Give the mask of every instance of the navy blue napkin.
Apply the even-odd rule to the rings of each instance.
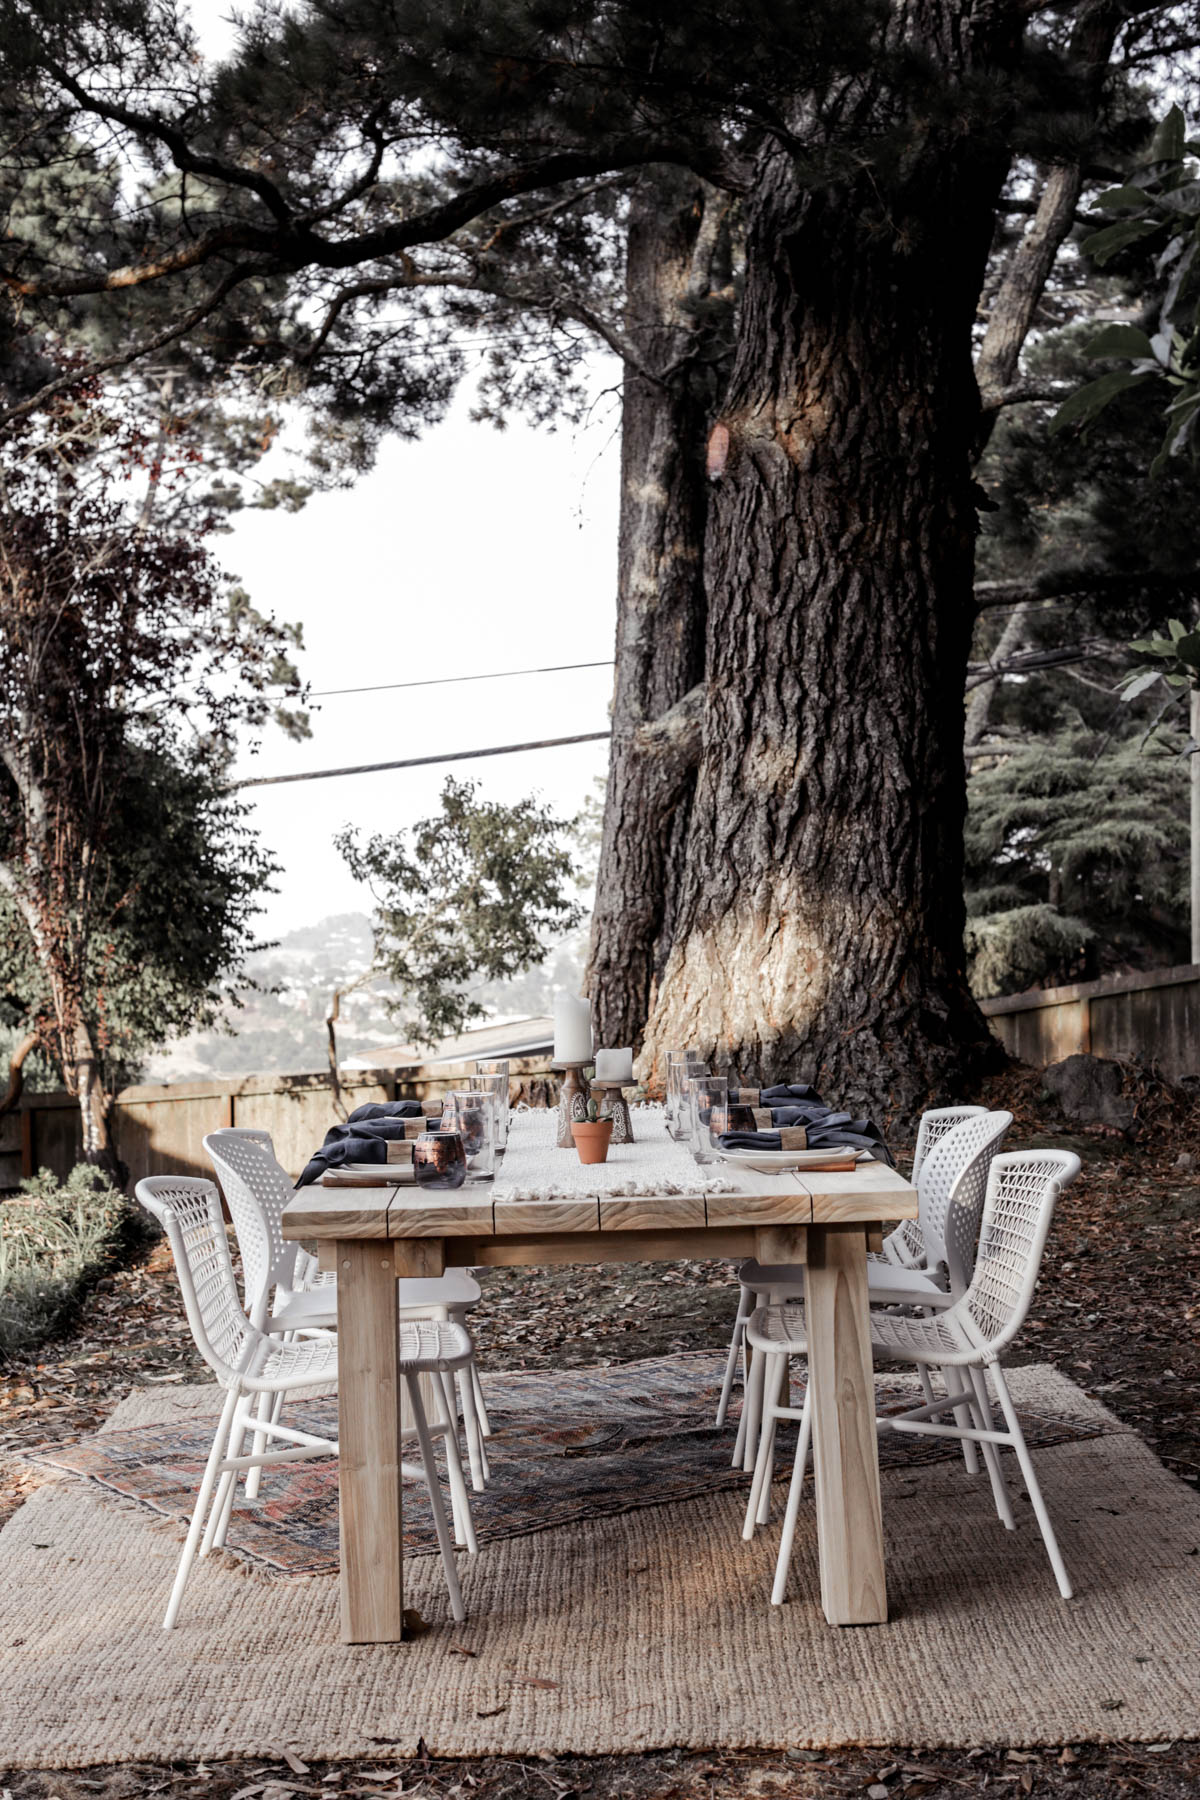
[[[358,1109],[346,1124],[333,1127],[327,1132],[324,1144],[305,1167],[296,1185],[301,1187],[317,1180],[329,1169],[340,1167],[348,1163],[387,1164],[387,1143],[406,1138],[405,1124],[407,1120],[422,1117],[422,1109],[417,1102],[394,1103],[414,1109],[402,1115],[391,1114],[383,1117],[364,1118],[359,1115],[378,1109],[367,1107]],[[440,1119],[424,1122],[435,1130],[440,1123]]]
[[[414,1099],[406,1099],[398,1101],[383,1103],[367,1103],[357,1108],[349,1114],[347,1124],[354,1124],[364,1121],[371,1121],[390,1118],[403,1119],[423,1116],[424,1110],[422,1103]]]

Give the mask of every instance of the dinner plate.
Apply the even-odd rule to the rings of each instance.
[[[767,1151],[744,1148],[725,1149],[714,1146],[717,1154],[722,1160],[761,1172],[820,1167],[839,1156],[839,1149],[819,1149]],[[871,1159],[871,1151],[860,1148],[855,1154],[856,1163]],[[852,1147],[846,1147],[845,1155],[852,1154]]]

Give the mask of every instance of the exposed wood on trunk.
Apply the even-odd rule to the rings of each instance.
[[[16,1046],[10,1059],[7,1091],[0,1103],[0,1117],[14,1110],[19,1104],[24,1089],[24,1065],[28,1057],[39,1044],[39,1033],[33,1032],[27,1034]]]
[[[871,194],[806,191],[783,150],[764,148],[747,214],[747,266],[737,361],[721,416],[732,437],[727,467],[712,490],[705,568],[708,593],[707,703],[679,921],[640,1067],[650,1075],[671,1045],[733,1057],[743,1080],[805,1076],[840,1098],[907,1113],[1000,1055],[966,986],[962,940],[963,694],[971,627],[975,516],[970,457],[980,418],[969,338],[1005,163],[1003,153],[960,136],[939,145],[931,137],[891,232],[874,231]]]

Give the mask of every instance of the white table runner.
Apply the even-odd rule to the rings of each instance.
[[[635,1143],[610,1146],[606,1163],[582,1165],[574,1148],[558,1149],[556,1142],[558,1115],[556,1110],[527,1110],[512,1112],[507,1147],[494,1183],[495,1202],[563,1197],[606,1197],[736,1191],[736,1186],[716,1169],[697,1164],[688,1146],[674,1141],[667,1133],[662,1106],[648,1105],[631,1108]]]

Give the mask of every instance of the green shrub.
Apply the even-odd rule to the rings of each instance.
[[[107,1178],[86,1164],[79,1164],[63,1182],[46,1169],[21,1183],[20,1196],[0,1204],[0,1356],[27,1350],[49,1336],[64,1319],[83,1288],[111,1263],[130,1220],[129,1203]]]

